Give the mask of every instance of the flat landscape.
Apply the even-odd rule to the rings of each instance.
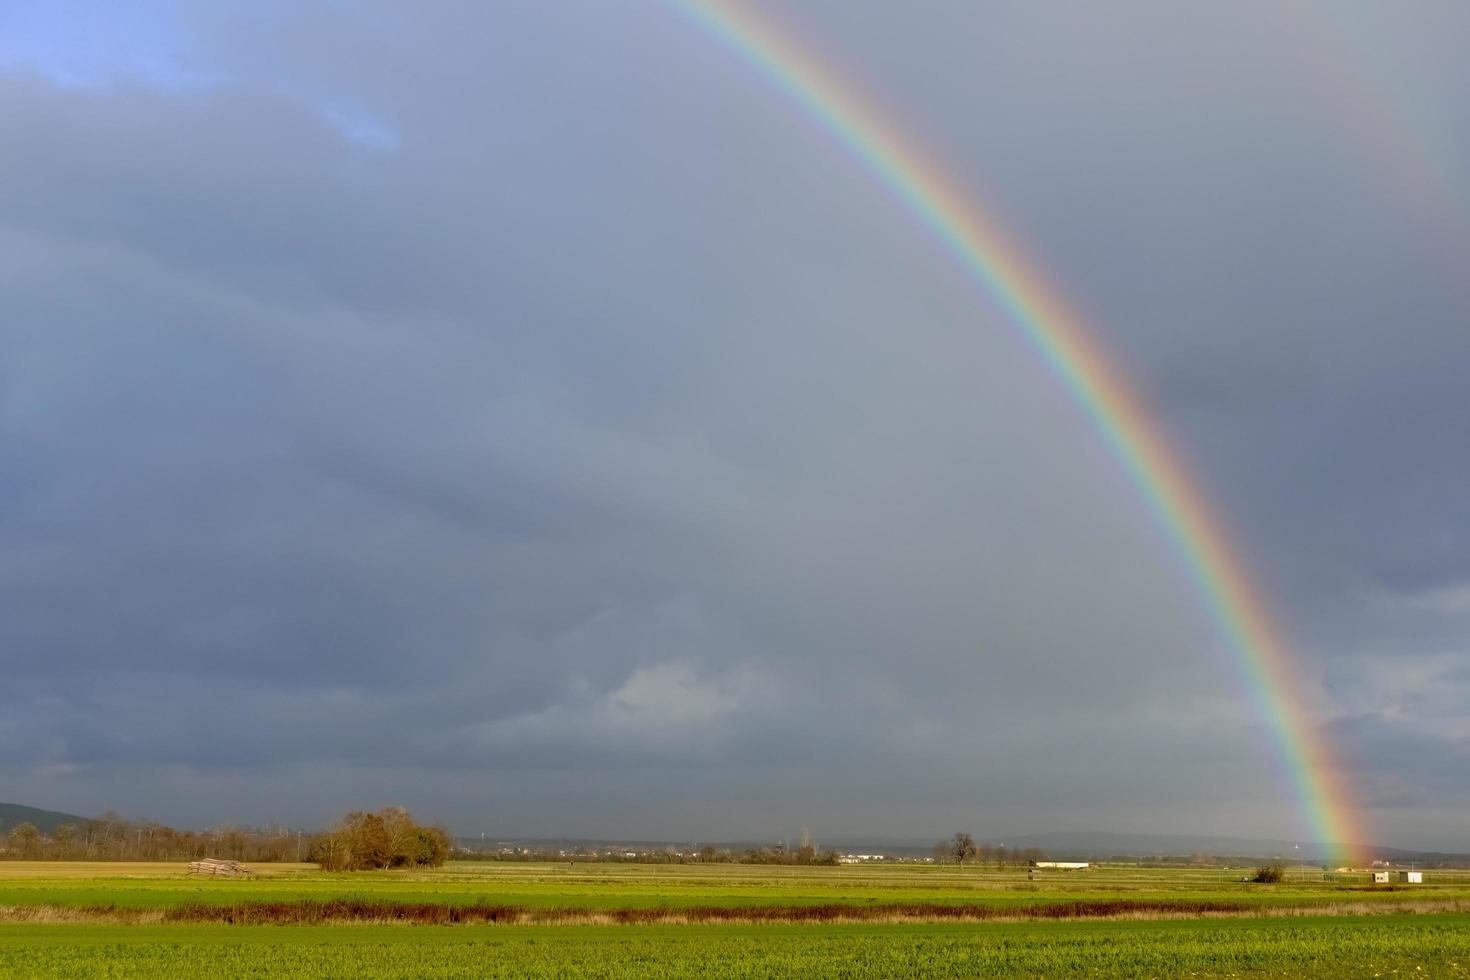
[[[1470,1],[949,0],[0,0],[0,978],[80,978],[1399,978],[1470,974]]]
[[[933,976],[1470,976],[1470,875],[1429,871],[1424,885],[1371,886],[1362,873],[1324,882],[1322,873],[1293,869],[1280,885],[1243,882],[1249,868],[1157,869],[1108,865],[1029,880],[1025,871],[910,865],[824,868],[704,865],[454,863],[436,870],[325,874],[309,865],[259,865],[260,877],[247,880],[189,877],[183,865],[162,863],[2,862],[0,866],[0,976],[132,977],[137,976],[625,976],[704,977],[789,975],[867,977],[918,974]]]

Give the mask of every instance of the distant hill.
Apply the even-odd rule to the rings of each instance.
[[[44,834],[51,835],[58,826],[69,823],[79,825],[90,822],[88,818],[62,812],[46,810],[18,804],[0,803],[0,835],[22,823],[28,822],[34,825]]]

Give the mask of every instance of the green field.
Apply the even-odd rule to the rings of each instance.
[[[942,976],[1470,976],[1470,886],[1445,874],[1421,887],[1385,889],[1315,880],[1304,874],[1281,885],[1242,884],[1240,869],[1161,870],[1115,867],[1028,881],[1024,873],[913,866],[822,868],[703,866],[453,864],[439,871],[326,874],[299,866],[273,868],[256,880],[189,879],[178,865],[32,864],[0,863],[0,977],[266,976],[415,977],[532,976]],[[505,907],[532,915],[566,914],[565,924],[419,925],[349,922],[320,925],[232,925],[167,919],[201,907],[209,914],[261,903],[340,900],[364,901],[374,908],[410,904]],[[784,909],[857,910],[851,914],[955,906],[1003,914],[1006,921],[741,922],[628,925],[599,925],[597,915],[618,910]],[[1029,922],[1025,916],[1075,903],[1137,907],[1116,915]],[[1232,911],[1203,917],[1179,910],[1212,901]]]

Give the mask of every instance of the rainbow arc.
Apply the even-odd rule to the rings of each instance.
[[[1237,657],[1280,752],[1306,820],[1319,842],[1339,851],[1332,857],[1346,861],[1365,839],[1341,771],[1301,700],[1289,650],[1210,501],[1121,373],[1094,340],[1092,332],[977,201],[847,84],[795,41],[749,9],[724,0],[670,0],[679,9],[758,72],[849,151],[953,255],[965,271],[1008,316],[1067,389],[1146,500],[1191,577],[1199,596]]]

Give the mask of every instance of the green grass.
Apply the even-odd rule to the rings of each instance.
[[[1470,915],[1205,921],[1052,923],[1032,925],[906,926],[625,927],[529,928],[301,927],[296,928],[27,926],[0,926],[0,977],[430,977],[747,977],[802,976],[855,978],[912,975],[940,977],[1081,975],[1102,977],[1253,976],[1297,977],[1470,976]]]
[[[379,902],[508,905],[531,909],[622,909],[813,905],[978,904],[1000,909],[1069,902],[1228,902],[1259,907],[1262,916],[1202,919],[837,924],[509,925],[420,926],[359,924],[269,926],[192,923],[81,924],[0,922],[0,977],[500,977],[604,977],[927,976],[1274,977],[1470,976],[1470,913],[1427,913],[1433,902],[1470,902],[1470,886],[1460,882],[1384,891],[1299,876],[1279,886],[1241,883],[1242,870],[1104,868],[1028,881],[1023,872],[905,866],[844,868],[511,864],[457,864],[438,871],[329,874],[302,868],[266,868],[268,875],[257,880],[189,879],[178,865],[58,865],[0,862],[0,907],[179,909],[189,905],[353,898]],[[1264,916],[1281,907],[1340,911],[1337,915]],[[1400,914],[1356,915],[1365,908]]]
[[[535,907],[620,908],[765,905],[944,903],[1017,907],[1064,901],[1104,901],[1121,898],[1149,901],[1221,900],[1266,906],[1328,906],[1345,901],[1392,904],[1426,899],[1470,898],[1470,884],[1375,890],[1301,879],[1278,885],[1240,883],[1242,871],[1106,868],[1028,881],[1024,872],[902,866],[858,868],[792,868],[736,866],[660,866],[609,864],[454,864],[437,871],[340,874],[295,870],[247,881],[185,877],[182,866],[143,866],[152,877],[128,877],[128,867],[103,863],[68,866],[0,863],[0,906],[37,905],[166,908],[188,903],[231,904],[236,902],[345,898],[464,904],[481,903]]]

